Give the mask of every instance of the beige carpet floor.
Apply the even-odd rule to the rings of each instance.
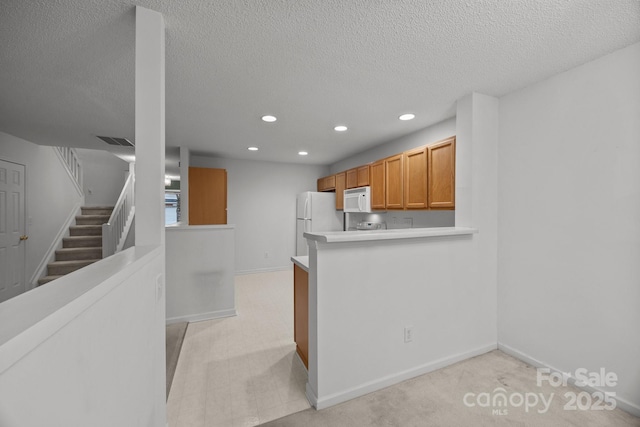
[[[400,427],[423,426],[565,426],[591,427],[612,426],[640,426],[640,419],[617,408],[613,410],[578,409],[578,405],[571,405],[571,394],[578,394],[582,391],[574,387],[553,387],[546,382],[538,387],[536,369],[500,351],[496,350],[350,401],[319,411],[308,409],[262,425],[272,427],[313,427],[396,426]],[[493,397],[502,392],[507,398],[506,406],[493,406]],[[520,397],[530,401],[528,412],[521,403]],[[596,401],[585,396],[581,400],[584,409],[589,400]],[[534,406],[534,393],[539,400]],[[547,401],[548,405],[542,403],[542,397]]]
[[[181,349],[188,324],[187,322],[182,322],[180,323],[172,324],[166,326],[166,394],[168,396],[176,369]]]

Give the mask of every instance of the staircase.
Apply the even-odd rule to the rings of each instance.
[[[69,227],[69,237],[63,238],[63,248],[55,251],[55,261],[47,265],[47,276],[38,280],[38,285],[42,285],[102,259],[102,224],[107,223],[113,210],[113,207],[81,207],[81,215],[76,216],[76,225]]]

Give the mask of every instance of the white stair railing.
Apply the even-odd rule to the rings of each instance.
[[[135,174],[132,167],[119,198],[107,223],[102,225],[103,259],[122,250],[135,215],[134,194]]]
[[[83,176],[82,169],[78,154],[75,149],[68,147],[55,147],[59,156],[80,193],[83,194],[82,185]]]

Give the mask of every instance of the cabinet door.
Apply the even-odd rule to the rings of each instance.
[[[304,364],[308,369],[308,273],[294,263],[294,340],[296,344],[296,350]]]
[[[318,179],[317,184],[317,191],[322,192],[332,191],[335,190],[335,175],[330,175],[332,176],[323,177]]]
[[[344,193],[346,182],[346,174],[347,173],[343,172],[335,175],[336,205],[336,210],[343,210],[344,206]]]
[[[359,186],[358,183],[358,170],[359,169],[356,168],[346,171],[346,188],[350,189],[351,188],[355,188]]]
[[[383,159],[372,164],[370,168],[370,175],[371,205],[371,209],[385,209],[385,163]]]
[[[427,151],[426,147],[420,147],[418,148],[404,152],[405,184],[405,195],[404,206],[408,209],[427,209],[428,205],[427,188]]]
[[[428,146],[428,174],[429,178],[428,199],[428,204],[430,209],[446,209],[451,210],[455,208],[455,137],[451,137],[438,143]]]
[[[357,187],[367,186],[370,185],[369,173],[369,169],[370,169],[369,165],[365,165],[357,168]]]
[[[189,167],[189,225],[227,224],[227,174],[225,169],[201,168]]]
[[[404,195],[403,186],[404,177],[403,170],[403,154],[399,154],[385,159],[385,184],[386,194],[385,201],[386,209],[404,209],[403,197]]]

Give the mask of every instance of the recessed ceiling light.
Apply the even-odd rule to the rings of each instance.
[[[405,121],[414,119],[415,117],[415,115],[411,113],[407,113],[399,116],[399,120]]]
[[[334,129],[335,131],[342,132],[346,131],[348,129],[347,126],[341,125],[337,126],[335,126]]]
[[[300,151],[297,153],[301,156],[305,156],[308,155],[308,152],[304,151]]]
[[[278,119],[274,116],[270,115],[264,115],[266,116],[262,116],[262,120],[266,122],[274,122]]]
[[[258,151],[258,147],[248,147],[248,150],[251,151]]]

